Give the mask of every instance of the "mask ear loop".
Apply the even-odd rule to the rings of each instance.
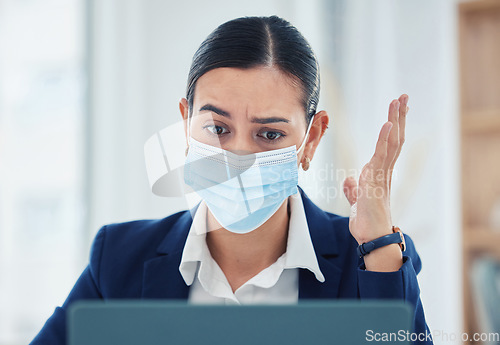
[[[308,128],[307,128],[305,136],[301,144],[297,150],[297,154],[303,149],[307,140],[311,126],[312,126],[313,120],[315,115],[313,115],[310,120],[309,123]]]

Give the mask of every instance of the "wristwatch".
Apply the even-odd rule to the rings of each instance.
[[[369,242],[359,245],[357,249],[358,254],[360,258],[366,255],[372,251],[378,248],[391,244],[398,243],[402,251],[406,250],[405,249],[405,243],[404,236],[399,227],[393,226],[392,229],[393,233],[388,235],[383,236]]]

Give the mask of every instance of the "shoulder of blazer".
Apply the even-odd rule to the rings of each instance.
[[[121,223],[110,224],[102,227],[95,239],[101,237],[101,249],[106,251],[108,255],[125,251],[128,256],[154,257],[158,254],[166,254],[172,251],[182,250],[192,221],[193,210],[185,210],[161,219],[151,220],[139,220]]]
[[[176,276],[174,267],[178,267],[177,259],[180,259],[189,228],[192,221],[190,211],[182,211],[162,219],[154,220],[141,220],[107,225],[101,228],[95,239],[91,250],[89,267],[94,280],[103,298],[134,298],[140,296],[162,296],[158,290],[167,285],[158,284],[168,276],[170,281],[176,280],[182,283],[182,277]],[[157,270],[151,270],[151,263],[163,262],[168,264],[157,266]],[[162,274],[164,267],[171,273],[166,276]],[[177,254],[167,252],[172,248],[177,250]],[[166,265],[173,262],[173,265]]]
[[[342,216],[322,210],[310,200],[301,188],[299,188],[302,198],[305,212],[312,241],[317,255],[329,256],[339,254],[347,249],[356,248],[356,242],[349,230],[349,217]]]

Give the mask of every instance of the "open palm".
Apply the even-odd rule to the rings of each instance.
[[[360,244],[388,234],[392,232],[392,222],[390,208],[390,196],[392,172],[397,159],[401,151],[405,138],[405,132],[406,116],[408,112],[408,96],[404,94],[392,101],[389,107],[388,121],[383,125],[379,135],[374,154],[368,163],[362,168],[358,183],[353,177],[349,177],[344,180],[344,192],[351,206],[351,213],[349,223],[349,227],[352,235]]]

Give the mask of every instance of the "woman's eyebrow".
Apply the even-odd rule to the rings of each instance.
[[[252,123],[265,124],[281,122],[289,123],[290,121],[288,119],[280,117],[262,117],[264,118],[253,117],[251,120]],[[231,118],[231,117],[230,113],[215,106],[210,104],[206,104],[200,108],[199,111],[210,111],[222,116],[226,117]]]
[[[226,117],[231,118],[231,116],[228,112],[218,108],[210,104],[206,104],[200,108],[199,111],[210,111],[222,116]]]
[[[280,122],[282,122],[289,123],[290,121],[288,119],[280,117],[271,117],[261,118],[253,117],[251,120],[252,123],[265,124]]]

